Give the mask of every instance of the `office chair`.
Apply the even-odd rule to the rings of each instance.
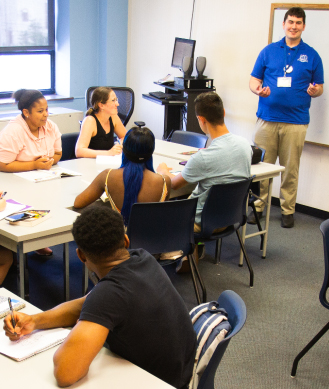
[[[130,119],[134,110],[134,92],[131,88],[127,87],[113,87],[109,87],[114,91],[118,99],[119,104],[118,109],[118,114],[124,126],[126,126]],[[92,106],[91,101],[92,92],[98,87],[94,86],[93,87],[89,87],[86,91],[85,95],[86,107],[87,110]]]
[[[325,271],[323,283],[319,295],[319,299],[322,305],[327,309],[329,309],[329,302],[326,295],[329,288],[329,219],[321,223],[320,228],[323,238],[324,253]],[[329,329],[329,321],[322,329],[304,348],[296,357],[294,360],[291,372],[291,378],[296,376],[297,367],[300,360],[317,342]]]
[[[218,345],[209,361],[207,366],[202,375],[198,385],[196,389],[214,389],[214,380],[217,368],[230,342],[232,337],[236,335],[241,330],[245,323],[247,314],[245,304],[241,297],[236,292],[229,290],[227,290],[222,292],[218,299],[219,306],[225,309],[228,314],[228,320],[231,325],[232,330]]]
[[[182,131],[178,130],[173,133],[171,140],[171,142],[189,146],[200,148],[205,148],[208,138],[206,135],[204,135],[192,132],[186,131]]]
[[[248,207],[249,205],[252,209],[259,232],[263,230],[262,229],[255,205],[255,201],[259,200],[264,201],[259,197],[260,195],[260,183],[259,181],[257,182],[252,182],[250,186],[249,192]],[[260,162],[264,162],[265,153],[265,149],[259,148],[258,146],[256,147],[262,151],[261,155]],[[260,250],[263,250],[264,234],[260,234],[261,239]],[[266,202],[264,203],[268,205]]]
[[[193,233],[195,213],[197,202],[197,198],[181,200],[170,201],[159,203],[135,203],[132,207],[127,230],[127,234],[130,240],[130,248],[143,248],[152,254],[156,254],[181,250],[181,256],[174,260],[157,260],[162,267],[179,261],[183,257],[187,256],[191,269],[191,275],[198,303],[201,303],[198,287],[196,281],[196,277],[202,289],[203,297],[203,302],[206,302],[206,290],[192,255],[195,247]]]
[[[61,161],[76,159],[75,152],[75,148],[76,144],[79,134],[79,132],[72,132],[74,133],[70,133],[62,134],[61,140],[62,138],[62,154]]]
[[[253,279],[254,277],[253,270],[240,235],[238,229],[246,223],[246,207],[249,188],[252,178],[225,184],[218,184],[211,187],[203,208],[201,216],[201,233],[194,233],[195,243],[216,240],[216,250],[215,259],[218,264],[220,260],[221,243],[221,239],[236,232],[246,262],[250,273],[250,287],[253,287]],[[213,233],[215,229],[223,228],[228,227],[221,232]]]

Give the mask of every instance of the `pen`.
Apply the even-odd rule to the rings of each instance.
[[[15,329],[16,324],[15,320],[12,306],[11,299],[12,298],[8,297],[8,303],[10,308],[11,314],[11,318],[13,329]],[[16,335],[16,333],[14,330],[14,334]]]
[[[0,198],[1,200],[7,193],[8,192],[3,192],[3,193]]]
[[[317,83],[313,82],[313,86],[317,85],[315,84]]]

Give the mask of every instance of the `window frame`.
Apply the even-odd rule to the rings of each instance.
[[[50,54],[50,61],[51,85],[50,89],[39,89],[45,95],[56,94],[55,87],[55,0],[48,0],[48,45],[42,46],[22,46],[8,47],[0,46],[0,55],[25,55]],[[0,98],[11,98],[13,91],[0,91]]]

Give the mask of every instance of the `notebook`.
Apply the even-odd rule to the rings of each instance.
[[[0,353],[5,355],[16,361],[22,361],[44,351],[45,351],[63,342],[68,335],[70,330],[62,328],[56,328],[54,329],[42,330],[38,330],[34,331],[30,334],[24,336],[16,341],[12,341],[6,336],[4,331],[0,332]]]
[[[10,311],[8,301],[8,297],[0,296],[0,318],[5,317]],[[22,309],[24,306],[25,308],[25,303],[16,299],[11,299],[12,305],[14,310],[16,311]]]

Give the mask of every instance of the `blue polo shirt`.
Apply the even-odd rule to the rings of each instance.
[[[296,47],[290,48],[285,44],[285,37],[280,41],[266,46],[260,53],[257,59],[253,70],[251,76],[263,80],[263,87],[269,86],[271,91],[270,97],[260,97],[256,116],[266,121],[291,123],[296,124],[308,124],[310,120],[309,114],[309,110],[311,103],[311,98],[307,93],[307,89],[310,83],[324,84],[324,78],[322,61],[318,53],[311,47],[301,40],[300,44]],[[293,66],[293,71],[285,76],[292,78],[291,87],[277,87],[277,79],[284,76],[284,68],[286,63]]]

